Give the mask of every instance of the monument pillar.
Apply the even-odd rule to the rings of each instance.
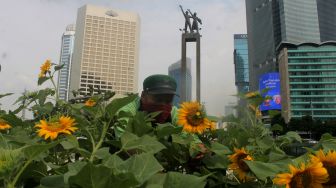
[[[186,61],[187,43],[190,42],[196,42],[196,99],[199,103],[200,101],[200,84],[201,86],[200,79],[201,81],[200,74],[200,39],[201,35],[198,33],[182,33],[182,37],[181,56],[181,73],[180,88],[181,94],[180,98],[182,102],[186,101],[186,82],[187,78],[186,69]]]

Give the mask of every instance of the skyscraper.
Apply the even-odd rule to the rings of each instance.
[[[240,93],[245,93],[249,91],[249,74],[248,53],[248,39],[246,34],[234,34],[234,55],[235,75],[235,84],[237,87],[237,92]]]
[[[281,82],[282,115],[287,123],[292,118],[299,118],[306,115],[310,115],[316,120],[318,119],[323,121],[328,120],[332,120],[336,118],[336,47],[336,42],[325,42],[320,44],[312,43],[305,43],[298,45],[292,44],[290,43],[282,44],[280,53],[278,58]]]
[[[138,67],[139,45],[140,17],[136,13],[112,9],[90,5],[86,5],[78,9],[76,28],[75,48],[74,50],[70,81],[70,91],[79,89],[81,95],[88,94],[91,86],[95,89],[99,88],[102,92],[107,91],[113,91],[119,94],[124,94],[133,92],[137,92],[138,82]],[[73,97],[70,92],[70,98]]]
[[[332,0],[246,0],[246,7],[247,27],[249,56],[250,80],[251,90],[258,90],[258,79],[263,73],[278,71],[276,55],[278,47],[283,43],[289,43],[298,44],[308,42],[318,43],[330,40],[336,40],[336,22],[335,18],[336,2]]]
[[[168,74],[176,80],[177,84],[177,91],[176,91],[179,96],[181,95],[181,89],[180,91],[181,81],[181,61],[179,61],[169,66],[168,70]],[[192,59],[188,58],[186,60],[186,83],[186,101],[191,101],[192,95],[191,97],[192,91],[192,86],[191,67],[191,60]],[[176,107],[177,106],[180,104],[180,97],[175,96],[174,99],[173,103]]]
[[[62,36],[61,51],[60,56],[60,60],[59,65],[64,65],[62,69],[60,69],[58,79],[58,91],[60,99],[67,100],[68,100],[69,82],[70,72],[72,59],[74,43],[75,31],[75,25],[67,25],[66,30]]]

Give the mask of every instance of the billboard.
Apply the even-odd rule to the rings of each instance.
[[[281,110],[281,105],[280,86],[280,82],[279,73],[275,72],[271,73],[264,74],[260,77],[259,82],[259,90],[261,94],[264,99],[263,103],[259,106],[261,111],[270,110]]]

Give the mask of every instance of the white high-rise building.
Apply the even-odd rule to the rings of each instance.
[[[112,9],[90,5],[86,5],[78,9],[76,27],[76,31],[75,46],[71,71],[70,86],[70,91],[76,90],[80,89],[80,94],[84,95],[89,93],[90,87],[98,88],[102,91],[113,91],[119,94],[134,93],[138,91],[138,75],[139,45],[140,21],[138,14],[131,12]],[[72,98],[72,92],[69,92],[70,98]]]
[[[74,47],[75,27],[75,25],[67,25],[66,30],[62,36],[62,42],[61,47],[60,60],[59,64],[62,65],[64,64],[63,68],[59,71],[58,82],[58,92],[60,99],[67,100],[68,100],[69,82],[70,73],[72,56]]]

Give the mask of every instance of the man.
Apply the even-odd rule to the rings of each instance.
[[[170,122],[174,125],[176,125],[177,119],[177,108],[172,105],[175,94],[176,96],[176,91],[177,85],[175,79],[167,75],[155,74],[157,75],[152,75],[146,78],[143,83],[143,90],[140,97],[135,100],[120,110],[126,111],[131,113],[135,115],[137,111],[143,111],[148,113],[157,112],[161,113],[155,117],[154,123],[163,123]]]

